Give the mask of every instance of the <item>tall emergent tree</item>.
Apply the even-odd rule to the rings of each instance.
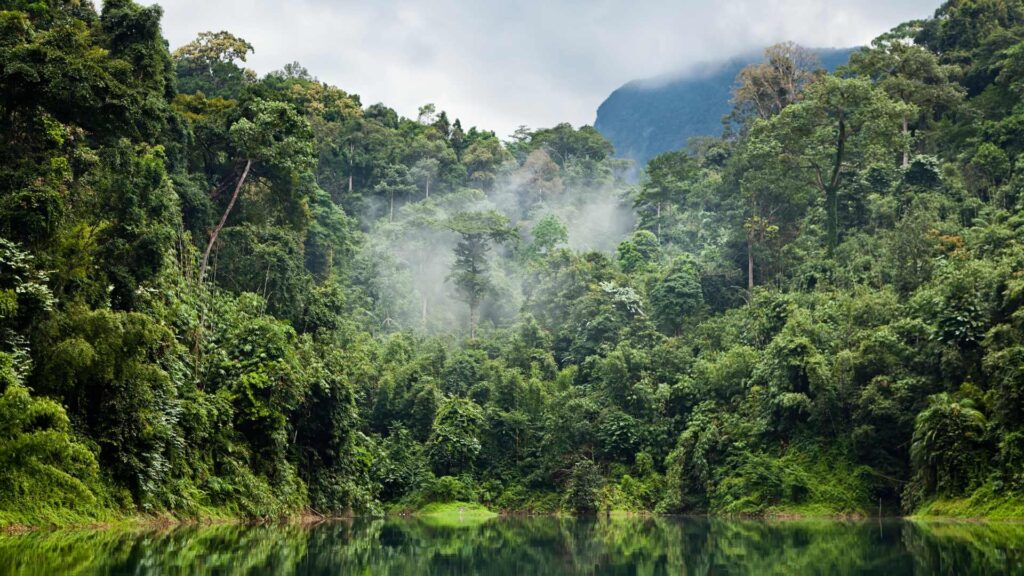
[[[446,227],[461,236],[455,248],[455,260],[449,279],[456,287],[460,296],[469,306],[470,339],[475,339],[478,319],[478,309],[485,296],[493,287],[489,268],[488,255],[491,248],[491,242],[503,242],[513,237],[516,232],[511,228],[508,218],[494,211],[485,212],[461,212],[449,218]]]
[[[779,113],[783,108],[800,100],[804,91],[815,79],[823,74],[817,56],[811,51],[792,42],[786,42],[773,45],[765,49],[763,62],[745,67],[737,77],[732,99],[733,111],[725,120],[740,125],[741,134],[746,132],[756,119],[766,120]]]
[[[201,283],[205,278],[211,253],[248,178],[254,169],[270,183],[271,188],[286,194],[297,179],[297,175],[312,168],[314,162],[313,149],[309,125],[291,105],[283,102],[256,100],[249,105],[247,113],[230,127],[229,134],[234,154],[237,174],[234,183],[234,188],[220,219],[212,230],[201,260],[199,279]]]
[[[894,164],[892,151],[901,149],[903,118],[913,113],[912,106],[892,99],[879,87],[864,79],[845,79],[826,75],[808,88],[803,100],[786,108],[766,123],[756,125],[751,135],[751,143],[775,149],[789,173],[820,191],[824,201],[826,216],[826,245],[831,252],[839,243],[839,197],[859,175],[873,165]]]

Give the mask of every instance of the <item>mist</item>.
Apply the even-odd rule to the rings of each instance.
[[[418,3],[305,0],[301,11],[268,0],[244,1],[158,0],[165,11],[164,27],[172,47],[181,46],[203,30],[230,29],[257,46],[250,65],[261,74],[298,59],[324,80],[363,95],[365,103],[382,101],[411,117],[424,102],[435,102],[443,109],[458,110],[466,123],[486,126],[508,135],[518,124],[549,125],[562,121],[591,122],[593,112],[609,93],[629,80],[661,75],[688,68],[698,62],[727,60],[785,39],[809,46],[851,46],[865,43],[903,20],[928,16],[935,8],[935,1],[905,0],[898,2],[836,0],[829,2],[753,2],[746,0],[710,3],[691,0],[654,0],[642,3],[611,0],[582,8],[579,3],[459,3],[452,0],[431,0]]]
[[[520,160],[508,159],[501,167],[492,185],[483,190],[465,188],[432,194],[429,198],[410,198],[397,205],[394,221],[382,218],[373,219],[362,256],[380,271],[375,298],[382,330],[409,329],[427,333],[460,332],[468,325],[469,310],[450,279],[459,235],[444,226],[457,213],[494,211],[507,217],[517,236],[508,242],[492,243],[488,259],[492,288],[480,307],[480,326],[482,330],[509,325],[517,316],[523,304],[524,283],[530,278],[526,256],[534,242],[533,229],[544,218],[555,218],[565,229],[566,239],[554,248],[583,252],[613,253],[620,242],[635,229],[636,219],[629,193],[631,188],[622,177],[628,165],[606,166],[600,163],[584,166],[573,160],[560,167],[542,147]],[[366,217],[381,213],[380,206],[371,206]]]

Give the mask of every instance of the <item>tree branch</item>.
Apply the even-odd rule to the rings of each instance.
[[[236,185],[231,198],[220,220],[217,225],[211,233],[210,238],[202,259],[199,277],[199,283],[202,284],[205,280],[210,255],[221,230],[225,224],[232,209],[248,176],[252,163],[252,159],[247,159],[244,169]]]

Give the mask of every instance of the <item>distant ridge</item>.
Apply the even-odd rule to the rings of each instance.
[[[689,139],[696,136],[719,136],[722,130],[721,118],[730,112],[729,102],[736,76],[745,66],[763,60],[760,52],[734,58],[725,62],[704,64],[681,74],[677,73],[629,82],[616,90],[599,106],[594,127],[614,145],[617,156],[634,160],[638,172],[652,158],[664,152],[684,147]],[[824,68],[831,71],[846,63],[855,48],[814,50]]]

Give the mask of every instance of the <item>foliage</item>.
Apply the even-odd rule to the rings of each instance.
[[[483,417],[479,407],[472,400],[453,397],[445,400],[439,408],[431,429],[431,433],[426,444],[426,452],[436,474],[452,474],[470,470],[481,448],[478,436]]]
[[[99,468],[95,454],[88,447],[74,436],[70,421],[62,406],[51,399],[33,397],[14,372],[11,355],[1,354],[0,359],[0,458],[0,505],[5,512],[0,517],[4,523],[37,523],[71,518],[81,520],[100,514],[104,504],[105,492],[99,481]]]
[[[653,158],[634,187],[609,143],[592,127],[521,128],[505,142],[426,103],[415,120],[319,81],[297,62],[262,77],[240,67],[255,47],[228,32],[207,33],[171,54],[160,32],[160,8],[108,0],[100,13],[84,2],[15,2],[0,14],[0,426],[0,523],[65,523],[140,514],[275,517],[307,509],[323,514],[370,514],[455,501],[512,510],[594,512],[599,510],[758,514],[859,514],[905,512],[1018,515],[1024,487],[1024,223],[1020,187],[1023,9],[1011,2],[946,2],[936,18],[902,25],[858,52],[834,75],[817,70],[810,53],[790,43],[772,47],[765,62],[739,72],[729,132]]]
[[[563,507],[573,512],[580,514],[595,513],[600,505],[599,496],[602,480],[600,473],[593,461],[586,459],[581,459],[573,466],[563,501]]]

